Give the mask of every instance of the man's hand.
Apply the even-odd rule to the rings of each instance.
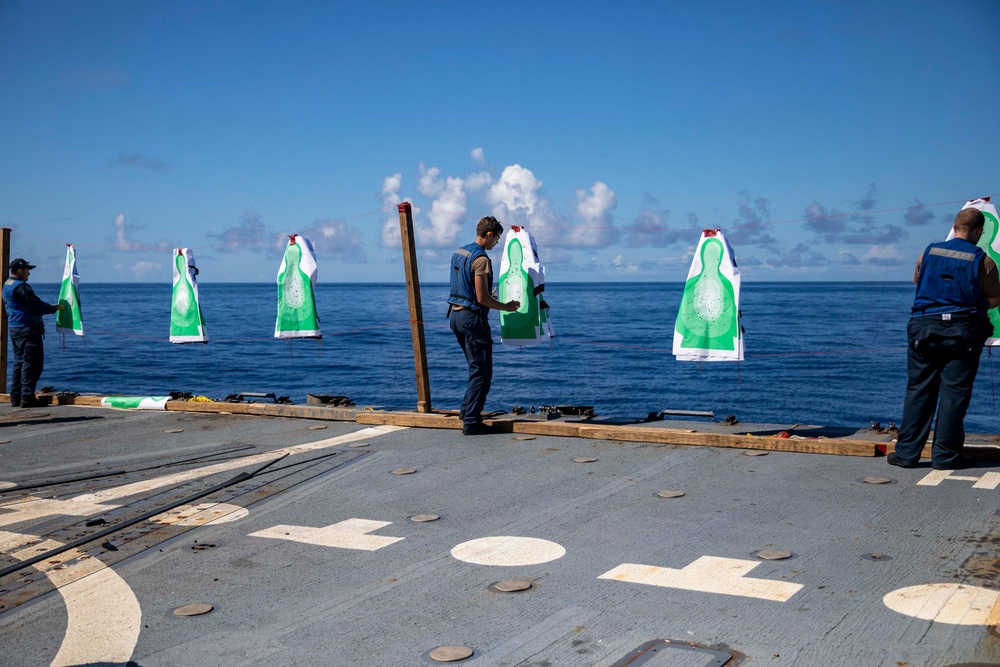
[[[57,304],[53,304],[53,307],[55,307],[57,311],[63,311],[66,309],[66,305],[61,302]]]
[[[519,301],[513,300],[504,304],[504,309],[508,312],[514,312],[518,310],[521,305]]]

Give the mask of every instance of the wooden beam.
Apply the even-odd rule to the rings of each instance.
[[[7,382],[8,370],[8,339],[9,335],[8,324],[8,316],[4,305],[0,310],[0,392],[6,393],[8,388]],[[9,277],[10,245],[11,228],[1,228],[0,233],[0,277],[0,282],[5,282]]]
[[[341,421],[356,422],[355,417],[360,408],[327,407],[308,405],[297,405],[254,403],[202,402],[177,401],[167,401],[165,408],[169,411],[207,413],[217,414],[222,413],[277,417],[285,417],[331,421]]]
[[[408,299],[417,388],[417,411],[421,413],[430,413],[432,409],[425,341],[421,299],[411,206],[409,202],[402,202],[398,207],[404,265]]]
[[[356,417],[356,423],[367,425],[392,425],[425,428],[454,429],[462,429],[463,423],[457,416],[415,412],[359,411]]]
[[[598,439],[682,445],[696,445],[718,447],[857,456],[877,456],[877,446],[885,443],[842,439],[823,439],[819,440],[779,438],[730,434],[689,432],[682,430],[633,426],[616,426],[582,425],[578,428],[580,437]]]

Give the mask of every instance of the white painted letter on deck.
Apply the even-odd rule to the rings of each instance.
[[[744,576],[761,563],[751,561],[707,556],[703,556],[684,568],[677,569],[637,564],[623,564],[599,576],[598,578],[687,590],[757,598],[782,602],[786,601],[801,589],[804,585],[772,580],[751,578]]]
[[[252,533],[248,536],[262,537],[286,540],[328,547],[369,551],[375,551],[404,539],[400,537],[385,537],[366,534],[392,524],[388,522],[352,518],[325,527],[317,528],[303,526],[281,525]]]

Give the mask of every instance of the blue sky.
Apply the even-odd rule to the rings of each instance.
[[[550,281],[684,280],[701,227],[721,227],[731,239],[745,280],[906,280],[923,245],[943,238],[961,203],[886,211],[1000,194],[1000,122],[1000,4],[993,0],[940,2],[589,2],[4,2],[0,13],[0,224],[13,228],[13,254],[37,263],[34,282],[59,281],[67,241],[76,243],[84,282],[170,281],[170,247],[193,247],[205,282],[275,280],[287,233],[302,232],[318,245],[320,281],[402,281],[395,203],[408,199],[416,206],[421,277],[444,280],[450,251],[472,239],[476,220],[489,213],[535,232]]]

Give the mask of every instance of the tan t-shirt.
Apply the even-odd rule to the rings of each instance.
[[[492,274],[492,265],[488,255],[482,255],[473,260],[471,267],[471,272],[475,283],[475,276],[487,276],[487,282],[490,283]],[[463,306],[454,305],[451,307],[455,310],[460,310],[464,308]]]

